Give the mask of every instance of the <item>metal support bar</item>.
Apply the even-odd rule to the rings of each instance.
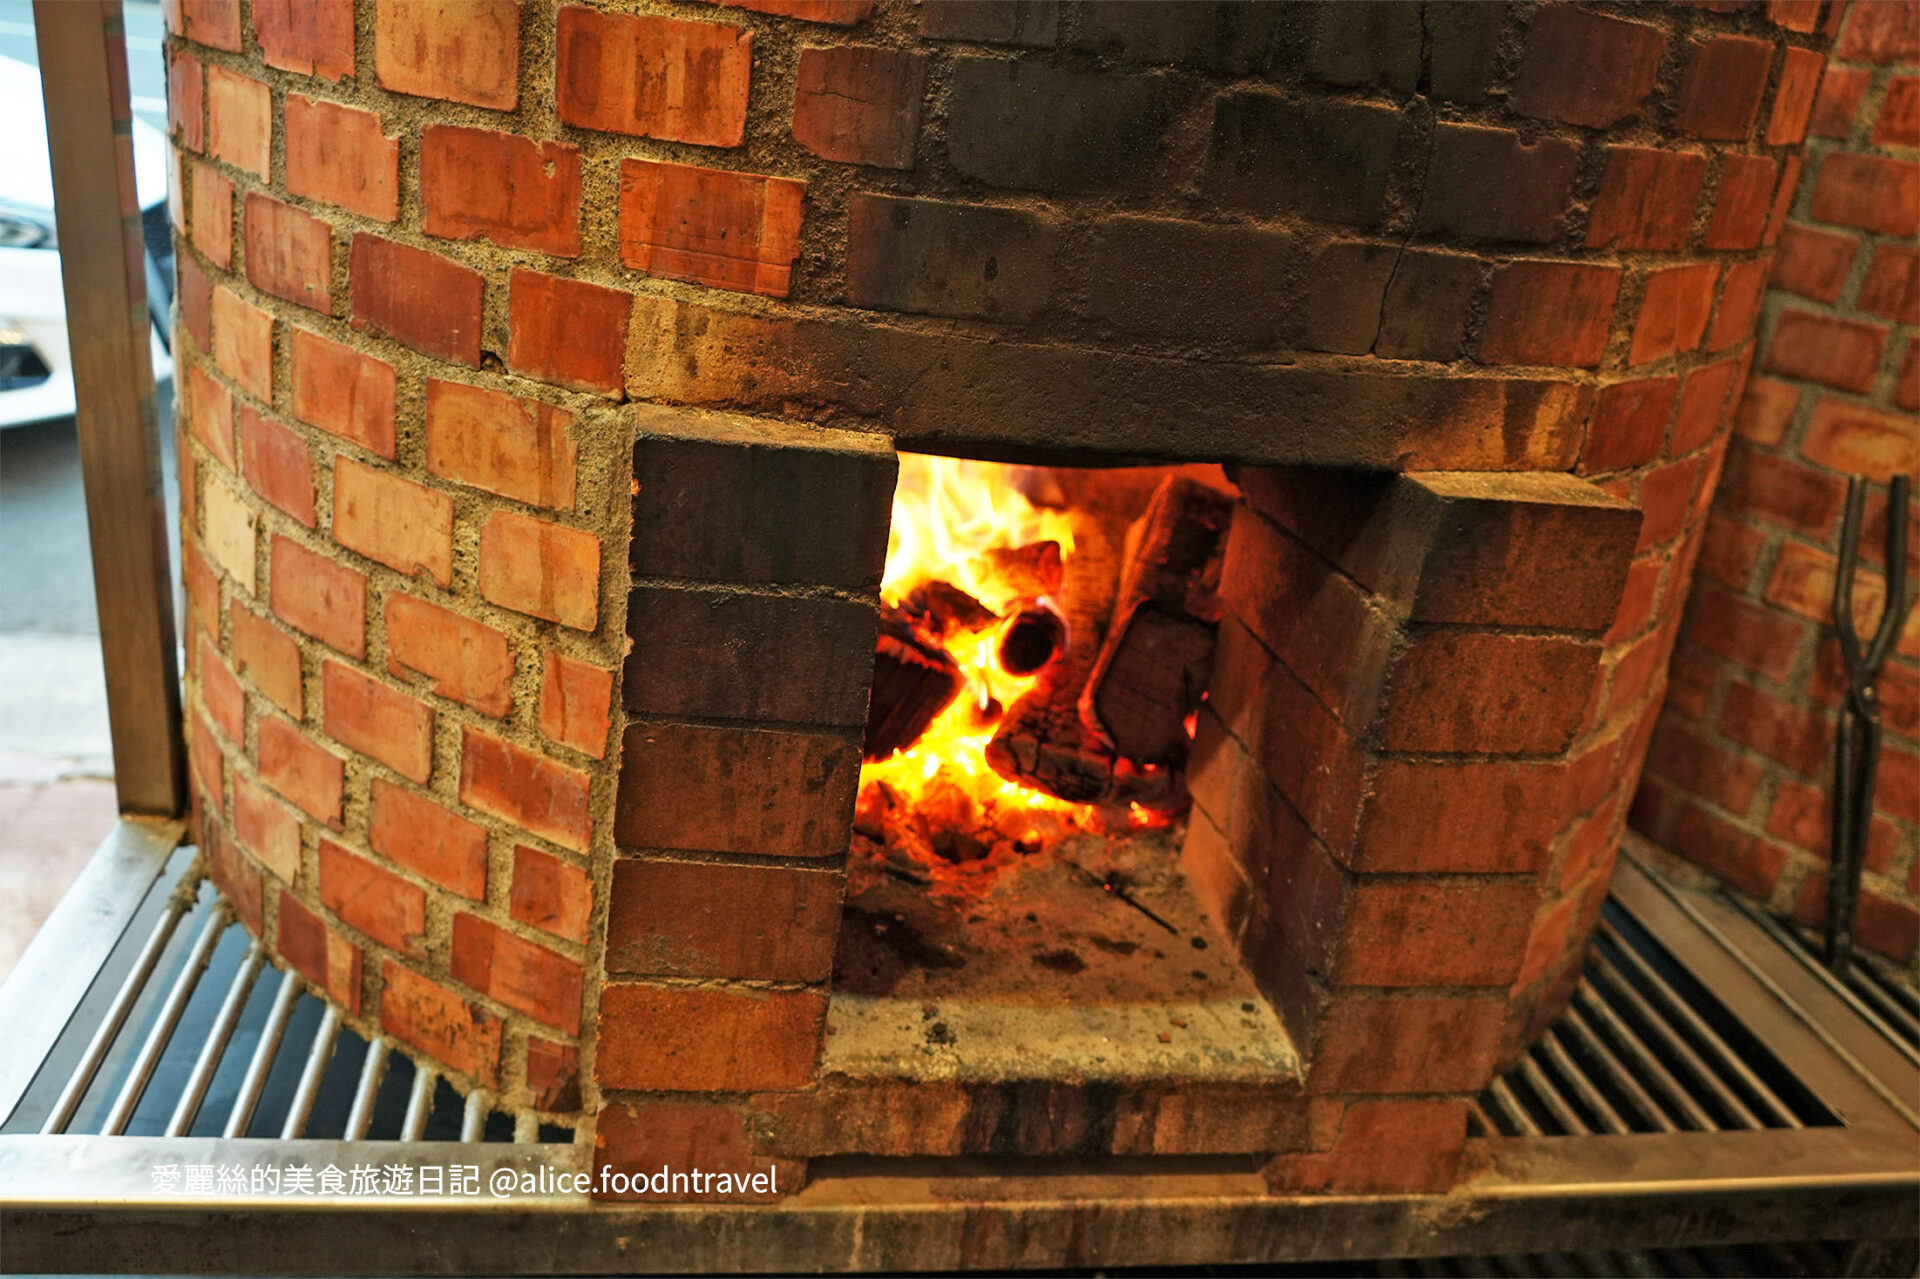
[[[237,971],[193,1068],[192,1073],[166,1129],[166,1136],[185,1136],[190,1130],[241,1015],[265,956],[264,948],[256,941]]]
[[[375,1036],[364,1057],[361,1074],[345,1127],[344,1140],[357,1140],[365,1138],[372,1118],[374,1103],[383,1078],[390,1047],[383,1036]]]
[[[76,403],[76,417],[120,811],[171,817],[186,809],[185,762],[158,419],[150,357],[144,250],[130,140],[132,118],[121,6],[118,0],[35,0],[34,12]]]
[[[1564,1022],[1580,1042],[1583,1050],[1591,1056],[1612,1085],[1625,1094],[1648,1123],[1663,1132],[1673,1132],[1679,1129],[1633,1074],[1589,1024],[1584,1014],[1576,1004],[1569,1004],[1564,1014]]]
[[[230,1139],[245,1137],[301,990],[300,979],[290,970],[284,973],[273,1004],[229,1116],[222,1136]]]
[[[1595,970],[1652,1031],[1675,1059],[1709,1091],[1730,1117],[1734,1128],[1759,1129],[1766,1126],[1715,1071],[1704,1062],[1689,1042],[1669,1025],[1646,997],[1606,954],[1595,948],[1592,961]]]
[[[1553,1031],[1549,1030],[1541,1038],[1535,1051],[1544,1056],[1577,1102],[1596,1117],[1604,1131],[1615,1133],[1631,1132],[1631,1128],[1598,1088],[1589,1082],[1573,1062]]]
[[[432,1101],[438,1076],[434,1071],[416,1063],[408,1105],[403,1122],[400,1140],[410,1142],[422,1140],[425,1128],[432,1106]]]
[[[1613,1009],[1587,979],[1583,978],[1576,990],[1574,1004],[1588,1013],[1629,1052],[1636,1066],[1644,1072],[1646,1083],[1658,1090],[1662,1100],[1675,1116],[1701,1131],[1716,1131],[1720,1126],[1666,1068],[1643,1040]]]
[[[196,944],[181,968],[104,1123],[103,1135],[119,1135],[130,1120],[163,1053],[211,957],[221,935],[231,921],[225,903],[217,903],[211,911]]]
[[[339,1011],[328,1004],[314,1039],[281,1133],[282,1140],[298,1139],[304,1135],[327,1067],[331,1060],[340,1024]]]
[[[475,1088],[465,1099],[460,1140],[469,1143],[482,1141],[484,1126],[489,1109],[489,1100],[484,1089]]]

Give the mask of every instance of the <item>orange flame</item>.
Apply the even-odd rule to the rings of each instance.
[[[899,604],[918,586],[940,580],[960,588],[1002,616],[1022,598],[1020,585],[990,562],[988,551],[1019,548],[1050,540],[1058,543],[1063,558],[1072,553],[1072,519],[1064,512],[1036,507],[1015,484],[1021,468],[954,458],[902,453],[881,595],[888,604]],[[1014,813],[1072,815],[1087,808],[1000,777],[983,757],[1003,712],[1034,684],[1036,676],[1014,677],[1000,668],[995,657],[1000,628],[991,626],[976,632],[957,631],[945,643],[967,681],[960,695],[910,747],[862,767],[861,791],[882,782],[908,802],[916,805],[936,793],[968,796],[982,808],[989,824],[1005,827]]]

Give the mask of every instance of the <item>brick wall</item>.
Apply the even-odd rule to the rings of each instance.
[[[1815,926],[1825,919],[1834,730],[1844,679],[1830,617],[1846,476],[1862,474],[1882,485],[1895,474],[1920,475],[1920,279],[1920,8],[1903,3],[1859,3],[1827,20],[1839,33],[1814,103],[1808,159],[1779,242],[1764,312],[1761,361],[1739,404],[1726,470],[1706,528],[1695,595],[1671,671],[1668,701],[1634,808],[1635,825],[1741,891]],[[1910,614],[1880,680],[1886,736],[1858,922],[1857,943],[1898,959],[1911,960],[1920,939],[1920,613]],[[1887,497],[1883,487],[1869,501],[1856,594],[1857,627],[1868,635],[1883,611]],[[1920,564],[1920,502],[1910,515],[1909,574]]]
[[[1234,539],[1254,572],[1226,633],[1244,674],[1287,673],[1291,717],[1353,736],[1359,772],[1336,777],[1337,742],[1292,779],[1239,738],[1274,821],[1292,816],[1332,898],[1328,955],[1306,957],[1297,1034],[1315,1053],[1281,1181],[1306,1188],[1441,1184],[1464,1129],[1458,1098],[1556,1009],[1600,901],[1672,644],[1824,59],[1818,0],[1647,8],[1483,3],[1258,5],[754,0],[593,6],[505,0],[179,0],[170,12],[187,580],[192,607],[191,740],[203,840],[223,889],[266,936],[357,1020],[520,1102],[599,1115],[606,1157],[637,1165],[666,1151],[828,1154],[825,1111],[862,1102],[816,1079],[894,443],[1045,459],[1169,458],[1403,472],[1426,512],[1479,513],[1417,542],[1417,580],[1385,579],[1311,523],[1314,500],[1251,496]],[[1108,1149],[1192,1154],[1228,1148],[1206,1114],[1118,1137]],[[925,1104],[896,1152],[961,1150],[985,1111]],[[1319,578],[1322,635],[1290,646],[1261,595]],[[1045,1080],[1031,1114],[992,1124],[995,1153],[1060,1153]],[[1262,870],[1245,918],[1295,907],[1297,888],[1239,846],[1232,864]],[[1379,617],[1377,666],[1359,670],[1341,622]],[[1437,793],[1461,804],[1458,848],[1418,820]],[[1573,573],[1565,548],[1517,550],[1536,528],[1605,554]],[[1474,1046],[1470,1073],[1417,1078],[1455,1038]],[[1360,1049],[1386,1040],[1406,1054],[1361,1079]],[[1352,837],[1348,822],[1401,823],[1404,839]],[[1475,924],[1458,954],[1425,928]],[[1426,1154],[1383,1164],[1389,1137]]]

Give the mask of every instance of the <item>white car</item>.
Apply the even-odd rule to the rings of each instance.
[[[0,428],[73,416],[75,404],[40,77],[37,67],[0,56],[0,166]],[[136,118],[132,125],[138,203],[142,211],[150,309],[156,319],[151,339],[155,385],[169,381],[172,374],[165,333],[171,300],[172,253],[166,206],[168,145],[160,131]]]

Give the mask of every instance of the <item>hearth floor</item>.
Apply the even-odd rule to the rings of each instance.
[[[1178,865],[1178,831],[1156,831],[1117,837],[1080,835],[1003,872],[982,896],[956,901],[890,875],[855,890],[848,899],[834,978],[823,1070],[851,1075],[972,1080],[1184,1080],[1282,1083],[1297,1080],[1301,1063],[1281,1023],[1195,897]],[[1101,885],[1116,870],[1133,905]]]

